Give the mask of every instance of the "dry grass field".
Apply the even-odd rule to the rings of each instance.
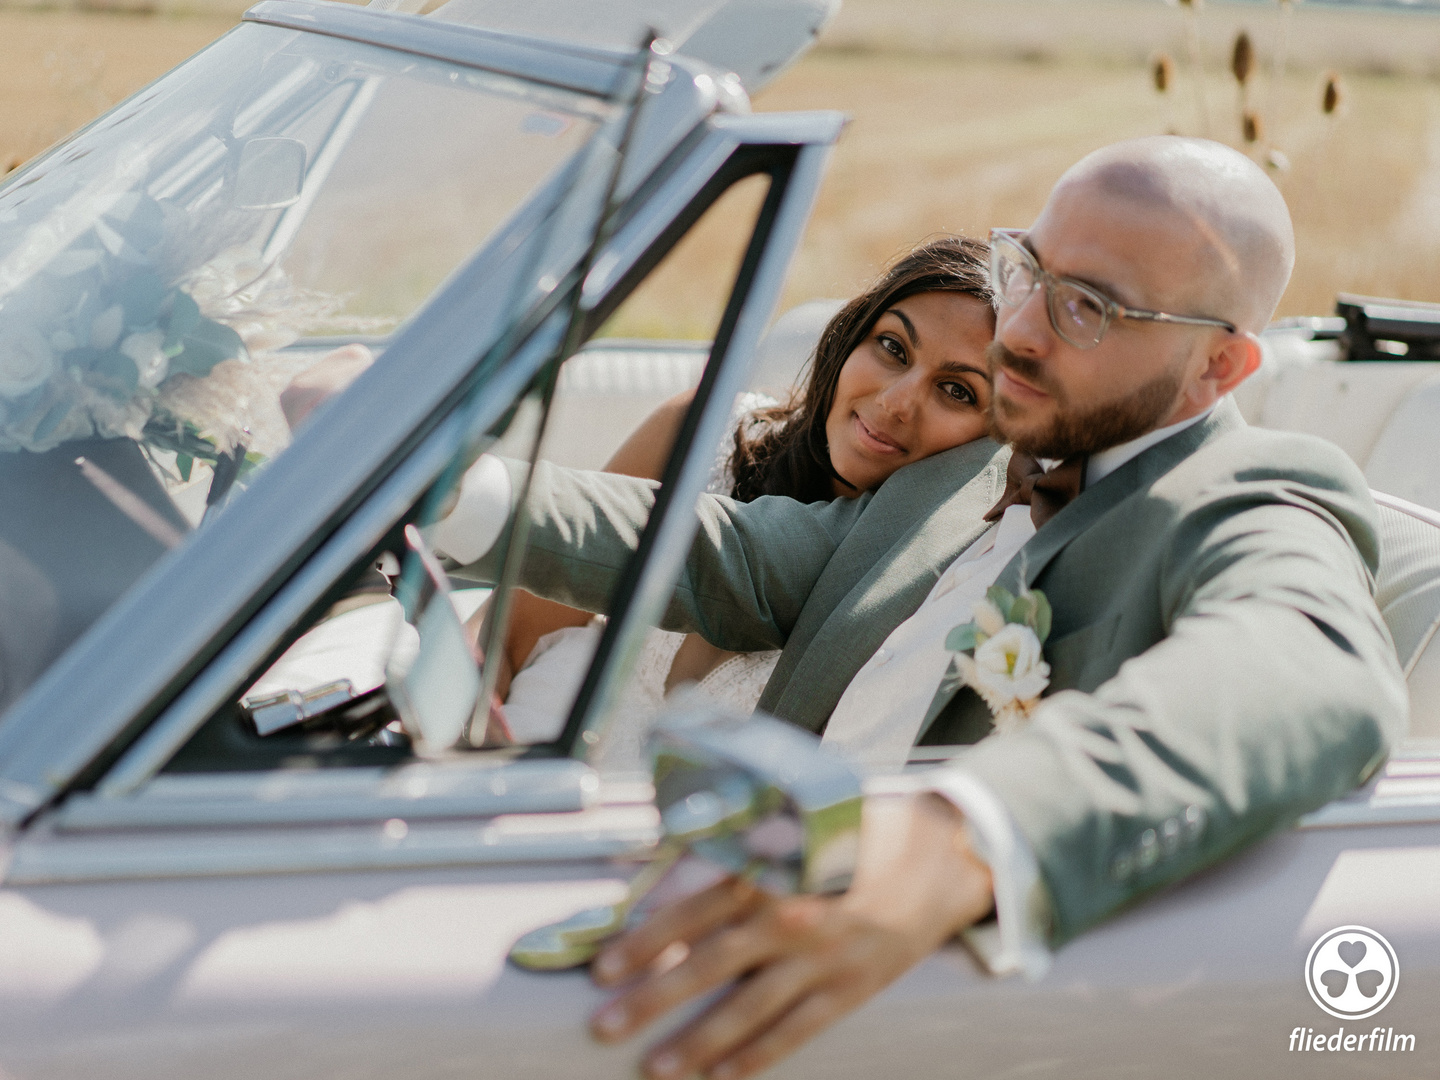
[[[1185,62],[1181,15],[1151,0],[872,0],[851,0],[818,48],[756,98],[757,109],[839,109],[853,118],[839,147],[787,290],[786,303],[850,293],[906,246],[939,230],[981,234],[992,225],[1023,225],[1033,217],[1055,177],[1081,154],[1118,138],[1168,130],[1203,132],[1194,81]],[[1240,146],[1238,92],[1224,65],[1228,43],[1241,26],[1252,31],[1264,67],[1251,103],[1262,108],[1268,146],[1282,152],[1290,166],[1273,174],[1290,202],[1299,234],[1299,265],[1281,313],[1325,313],[1340,289],[1440,301],[1440,16],[1334,13],[1307,5],[1296,15],[1288,76],[1278,87],[1267,82],[1276,21],[1264,5],[1213,5],[1204,10],[1200,38],[1208,70],[1204,92],[1213,135]],[[237,12],[146,15],[0,8],[0,166],[31,156],[232,26]],[[613,332],[669,336],[705,334],[716,315],[699,283],[730,264],[730,225],[713,220],[674,257],[666,279],[628,305]],[[1159,49],[1173,54],[1180,68],[1170,92],[1160,96],[1151,83],[1146,60]],[[1326,68],[1341,71],[1345,95],[1335,115],[1322,115],[1320,101]]]

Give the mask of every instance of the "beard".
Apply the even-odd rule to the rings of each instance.
[[[1121,400],[1084,408],[1072,408],[1063,391],[1036,360],[1010,352],[997,339],[986,348],[986,361],[992,380],[1000,368],[1008,369],[1030,384],[1050,395],[1056,403],[1056,414],[1049,426],[1037,431],[1024,431],[1018,423],[1018,410],[1007,411],[998,394],[993,394],[986,415],[990,436],[1034,457],[1062,460],[1095,453],[1129,441],[1156,429],[1171,414],[1180,396],[1183,379],[1178,365],[1174,365]]]

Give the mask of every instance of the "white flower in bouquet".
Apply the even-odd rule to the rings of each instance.
[[[131,333],[120,344],[120,352],[134,362],[138,373],[138,386],[147,389],[155,389],[168,375],[169,358],[164,351],[165,332],[159,328]]]
[[[55,356],[44,336],[32,328],[27,327],[0,337],[0,398],[15,399],[33,391],[45,382],[55,371]]]

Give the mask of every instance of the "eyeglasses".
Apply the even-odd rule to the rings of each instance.
[[[1020,306],[1043,284],[1046,290],[1047,310],[1052,327],[1060,338],[1079,349],[1092,349],[1100,343],[1111,321],[1125,319],[1177,324],[1220,327],[1234,334],[1236,327],[1228,322],[1207,317],[1179,315],[1165,312],[1125,307],[1089,286],[1074,279],[1054,275],[1044,270],[1023,242],[1026,230],[994,229],[991,233],[990,282],[998,302],[1014,307]]]

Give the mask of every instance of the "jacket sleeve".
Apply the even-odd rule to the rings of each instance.
[[[1335,512],[1301,498],[1272,497],[1239,483],[1232,492],[1210,499],[1173,529],[1160,591],[1166,637],[1128,661],[1091,694],[1065,690],[1045,700],[1025,731],[988,738],[963,757],[963,765],[1003,799],[1035,852],[1053,904],[1052,942],[1061,943],[1150,891],[1176,881],[1343,794],[1373,771],[1407,724],[1408,698],[1389,635],[1370,595],[1377,552],[1375,508],[1362,487],[1348,496],[1348,511]]]
[[[702,495],[695,509],[697,531],[662,626],[673,631],[698,633],[716,646],[735,652],[782,648],[808,596],[832,554],[868,504],[870,496],[809,504],[782,497],[766,497],[744,504],[719,496]],[[541,462],[536,466],[528,500],[529,534],[519,584],[540,596],[591,611],[605,611],[627,561],[636,551],[660,486],[655,482],[612,474],[568,469]]]

